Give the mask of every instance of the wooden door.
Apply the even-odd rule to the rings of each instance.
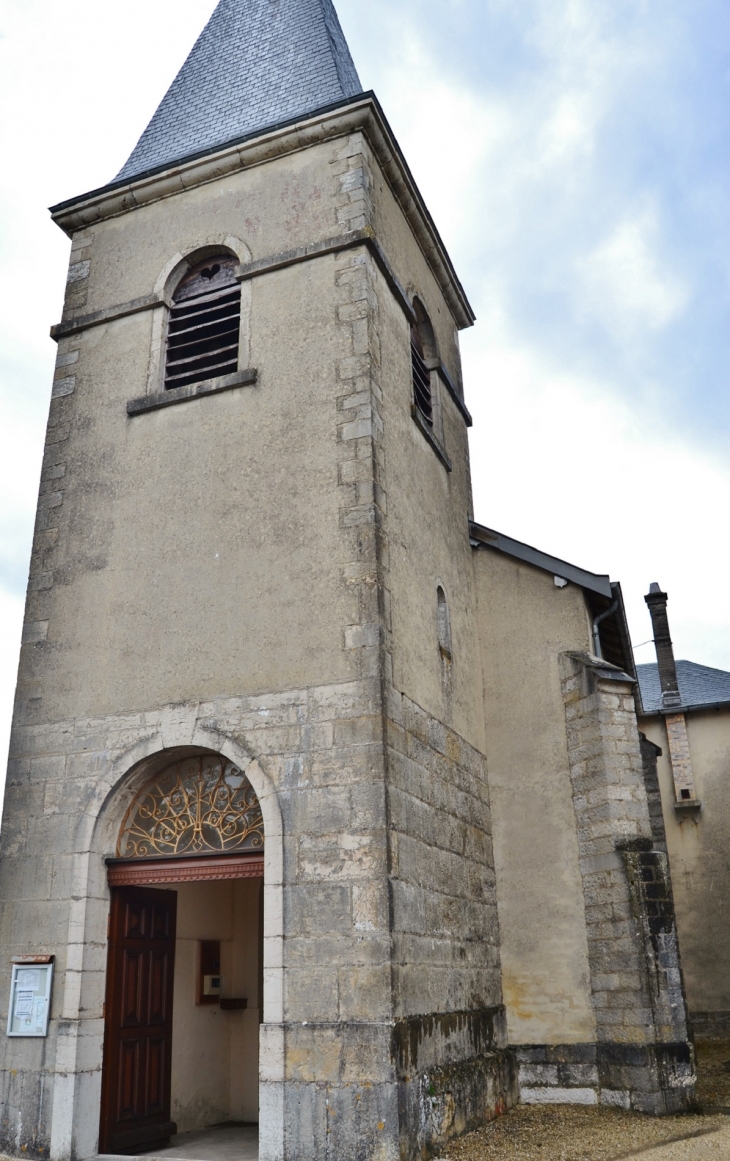
[[[99,1153],[136,1153],[165,1142],[176,1132],[176,1125],[170,1120],[172,1024],[177,892],[139,887],[120,887],[111,889],[100,1135]]]

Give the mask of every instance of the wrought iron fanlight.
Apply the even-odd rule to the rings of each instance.
[[[138,858],[263,850],[264,832],[261,808],[252,786],[241,770],[232,763],[211,754],[186,759],[168,767],[149,781],[136,795],[127,812],[119,837],[117,856],[123,858]]]

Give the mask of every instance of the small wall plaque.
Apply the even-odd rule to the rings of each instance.
[[[46,1037],[48,1032],[53,972],[53,961],[51,957],[13,957],[7,1032],[8,1037]]]

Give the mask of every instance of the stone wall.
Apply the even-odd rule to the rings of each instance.
[[[402,722],[388,724],[392,790],[387,790],[377,680],[354,683],[76,722],[14,729],[0,864],[3,945],[15,953],[52,952],[58,956],[50,1035],[46,1042],[5,1041],[1,1096],[5,1113],[0,1146],[11,1153],[84,1157],[94,1151],[100,1082],[108,900],[103,859],[115,853],[116,835],[131,796],[157,759],[168,761],[185,746],[225,752],[244,768],[263,804],[266,828],[265,985],[262,1037],[262,1158],[320,1156],[328,1142],[340,1158],[377,1155],[378,1139],[400,1140],[404,1156],[426,1156],[433,1145],[514,1103],[515,1083],[500,1000],[493,875],[482,758],[406,700],[392,694],[389,705]],[[0,1004],[7,1004],[8,974],[4,969]]]
[[[244,767],[262,802],[266,826],[265,981],[263,1047],[264,1103],[281,1100],[282,1085],[346,1088],[356,1071],[367,1093],[390,1075],[389,946],[382,744],[372,685],[363,683],[212,703],[40,727],[16,726],[13,735],[0,868],[3,945],[18,953],[49,951],[58,956],[50,1034],[47,1042],[3,1041],[3,1147],[12,1154],[24,1148],[38,1156],[52,1144],[56,1156],[92,1154],[98,1122],[108,899],[103,858],[115,853],[116,835],[133,790],[157,754],[168,758],[189,745],[224,752]],[[368,1052],[355,1052],[356,1026],[364,1021],[383,1044],[376,1071]],[[299,1064],[285,1077],[277,1046],[284,1034]],[[350,1035],[349,1065],[332,1057],[332,1041],[346,1042]],[[280,1156],[280,1141],[263,1142],[262,1155]],[[263,1109],[263,1130],[276,1135],[280,1127]],[[0,1003],[7,1003],[8,974],[4,967]]]
[[[484,756],[406,697],[391,688],[387,704],[387,746],[395,1033],[394,1038],[401,1122],[401,1154],[403,1158],[429,1156],[434,1148],[508,1109],[517,1100],[516,1065],[507,1047],[506,1018],[501,997],[499,936],[486,762]]]
[[[696,1036],[725,1036],[730,1026],[730,835],[730,711],[725,707],[687,713],[686,720],[697,799],[678,804],[664,716],[655,715],[641,719],[641,727],[658,751],[657,770],[663,803],[663,812],[689,1012]]]
[[[662,754],[662,749],[649,740],[644,733],[640,732],[639,736],[644,780],[650,823],[652,842],[655,849],[667,853],[667,841],[662,806],[661,791],[657,766],[658,759]]]
[[[691,1107],[694,1096],[694,1066],[683,992],[676,927],[666,854],[653,848],[631,679],[615,668],[586,654],[566,654],[561,658],[569,753],[584,894],[593,1003],[596,1017],[601,1102],[619,1104],[646,1112],[677,1112]]]
[[[558,657],[562,650],[587,646],[591,636],[584,593],[577,584],[557,588],[552,574],[487,547],[474,550],[473,568],[478,596],[477,617],[484,678],[484,716],[486,720],[490,802],[496,869],[504,995],[511,1045],[551,1045],[595,1043],[595,1021],[591,995],[583,897]]]

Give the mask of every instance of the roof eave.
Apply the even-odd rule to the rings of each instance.
[[[471,521],[470,526],[471,536],[477,547],[482,546],[491,548],[530,564],[546,572],[576,584],[582,588],[612,601],[615,597],[610,577],[606,575],[594,574],[509,537]]]
[[[300,118],[268,127],[126,180],[115,181],[101,188],[57,204],[50,209],[53,220],[69,236],[98,222],[123,215],[144,205],[170,197],[230,174],[359,130],[364,132],[390,186],[443,292],[460,330],[473,325],[476,317],[442,240],[375,94],[368,92],[315,111]]]
[[[656,717],[658,718],[680,714],[726,710],[730,710],[730,700],[702,703],[682,704],[678,706],[669,708],[659,707],[648,709],[643,709],[642,716],[647,717]]]

